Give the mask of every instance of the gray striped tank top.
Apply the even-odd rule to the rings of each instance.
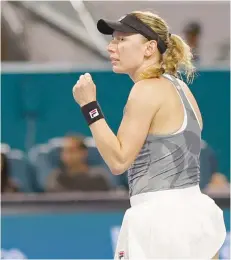
[[[165,74],[163,76],[171,81],[178,92],[184,107],[184,123],[179,131],[170,135],[148,135],[140,152],[135,160],[128,170],[129,192],[131,196],[142,193],[164,190],[183,188],[190,187],[198,184],[200,176],[200,168],[199,157],[200,153],[201,131],[196,115],[185,94],[181,87],[179,82],[175,77]]]

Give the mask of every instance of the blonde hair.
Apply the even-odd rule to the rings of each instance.
[[[146,70],[140,75],[142,79],[155,78],[160,77],[163,73],[167,73],[173,75],[177,77],[181,75],[181,73],[185,74],[187,82],[192,82],[194,77],[195,68],[192,62],[193,55],[190,48],[181,37],[175,34],[169,34],[169,29],[167,24],[162,18],[157,15],[150,12],[144,12],[136,11],[131,13],[135,15],[135,16],[154,30],[159,36],[162,41],[166,44],[167,48],[164,54],[160,55],[159,64],[154,66],[150,67]]]

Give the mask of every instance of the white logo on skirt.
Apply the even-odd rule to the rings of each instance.
[[[119,254],[119,259],[122,260],[124,259],[124,251],[120,251]]]

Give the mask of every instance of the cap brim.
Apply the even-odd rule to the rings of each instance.
[[[103,34],[108,35],[112,35],[114,31],[130,33],[135,32],[132,28],[126,25],[121,23],[122,22],[114,22],[101,19],[97,22],[97,29]]]

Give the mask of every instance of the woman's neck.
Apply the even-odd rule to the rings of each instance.
[[[141,77],[142,73],[143,73],[147,70],[152,67],[153,68],[158,67],[157,61],[156,63],[153,59],[151,60],[149,60],[145,62],[137,69],[131,73],[129,73],[130,78],[132,79],[134,83],[138,83],[136,82],[143,80],[142,75]]]

